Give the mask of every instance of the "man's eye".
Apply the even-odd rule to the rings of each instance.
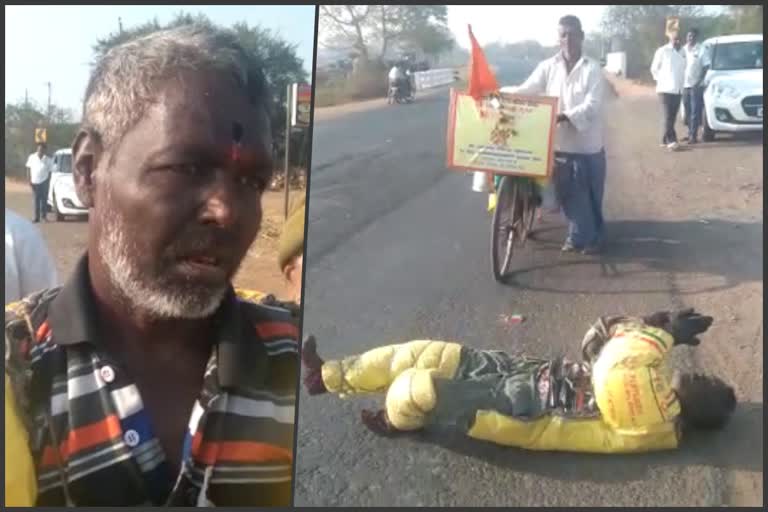
[[[258,191],[264,191],[267,186],[267,180],[261,176],[257,177],[249,176],[240,176],[239,181],[242,185],[247,186],[254,189]]]
[[[203,172],[202,167],[196,164],[177,164],[169,166],[169,170],[190,176],[200,176]]]

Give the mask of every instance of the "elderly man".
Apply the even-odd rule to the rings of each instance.
[[[600,63],[582,53],[584,37],[580,21],[576,16],[561,17],[558,27],[560,50],[557,55],[540,63],[531,75],[522,85],[515,87],[503,87],[500,91],[521,94],[539,94],[558,97],[557,127],[554,141],[556,161],[554,183],[558,201],[569,222],[568,235],[562,248],[564,252],[579,251],[588,254],[597,252],[602,241],[604,224],[602,207],[606,169],[603,135],[602,106],[604,90],[604,79]]]
[[[733,389],[715,377],[692,374],[671,374],[665,363],[669,352],[676,345],[699,345],[697,335],[707,331],[713,319],[685,309],[678,312],[659,312],[644,318],[608,317],[599,319],[587,333],[582,343],[583,360],[543,359],[510,355],[500,351],[484,351],[450,342],[423,340],[381,347],[341,360],[323,361],[317,353],[314,338],[306,340],[301,354],[306,368],[304,383],[310,395],[332,393],[342,396],[369,393],[386,393],[385,410],[362,410],[362,422],[375,433],[390,436],[424,429],[435,432],[460,432],[474,439],[533,450],[603,453],[634,453],[677,448],[683,434],[689,430],[719,428],[725,425],[736,405]]]
[[[73,144],[74,178],[79,198],[90,209],[87,249],[65,286],[36,294],[6,308],[6,373],[14,400],[37,478],[26,482],[37,505],[103,506],[182,505],[286,506],[290,504],[295,391],[298,368],[296,317],[285,309],[260,305],[237,296],[230,282],[258,232],[262,216],[261,199],[272,173],[269,103],[273,100],[263,75],[231,34],[193,25],[140,37],[112,49],[97,61],[85,94],[82,126]]]

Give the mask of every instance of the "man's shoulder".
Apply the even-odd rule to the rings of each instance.
[[[257,291],[237,288],[235,290],[240,306],[241,313],[252,323],[263,337],[273,337],[265,334],[270,330],[269,324],[286,334],[291,334],[291,338],[298,339],[298,328],[300,308],[296,303],[278,300],[274,295]],[[284,326],[278,329],[279,324]]]

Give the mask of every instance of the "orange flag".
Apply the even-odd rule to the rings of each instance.
[[[472,46],[469,76],[468,94],[477,100],[499,89],[498,84],[481,48],[474,36],[470,25],[468,25],[470,41]]]

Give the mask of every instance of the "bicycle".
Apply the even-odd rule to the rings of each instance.
[[[541,198],[536,185],[532,179],[512,176],[501,176],[496,187],[496,205],[494,209],[491,228],[491,261],[494,277],[498,282],[503,282],[508,275],[515,244],[523,248],[531,235],[535,222],[537,210],[541,204]]]

